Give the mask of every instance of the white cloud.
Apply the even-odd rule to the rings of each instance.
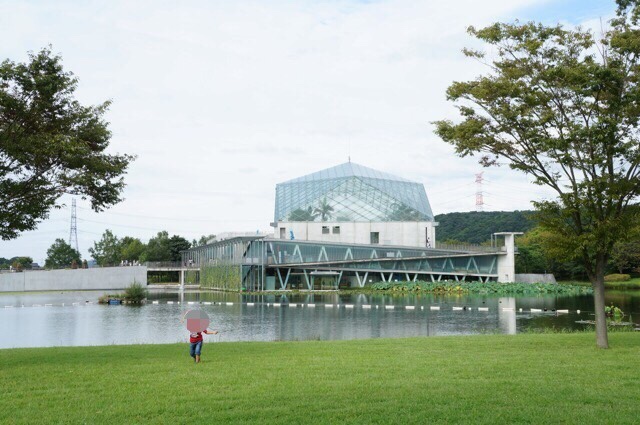
[[[445,101],[445,89],[452,81],[472,78],[484,71],[480,65],[463,57],[459,50],[473,43],[464,28],[513,18],[523,7],[542,2],[533,0],[451,1],[447,2],[390,0],[373,2],[339,1],[130,2],[125,0],[108,2],[0,2],[0,39],[12,41],[0,46],[0,57],[25,61],[27,50],[37,50],[50,43],[63,56],[65,67],[81,78],[78,96],[84,104],[114,99],[108,116],[113,132],[111,151],[138,154],[127,177],[126,201],[99,216],[83,208],[78,212],[81,250],[86,258],[89,245],[107,228],[146,239],[163,229],[192,238],[223,231],[267,229],[272,215],[275,183],[345,162],[349,154],[354,162],[424,182],[435,213],[474,209],[473,174],[481,170],[474,160],[456,158],[452,149],[432,134],[431,121],[453,115],[453,107]],[[0,246],[0,256],[32,255],[40,262],[56,236],[68,239],[69,209],[57,211],[37,230]],[[488,170],[490,210],[529,209],[529,199],[540,195],[540,189],[526,185],[526,178],[505,170]],[[512,189],[499,184],[507,180]]]

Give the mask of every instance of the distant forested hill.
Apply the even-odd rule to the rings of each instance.
[[[436,229],[436,239],[441,242],[448,240],[454,240],[471,243],[480,243],[489,240],[491,233],[512,231],[515,232],[525,232],[534,227],[535,223],[531,218],[533,211],[520,211],[506,212],[498,211],[496,212],[460,212],[436,215],[434,220],[440,223]]]

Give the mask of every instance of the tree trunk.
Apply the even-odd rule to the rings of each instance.
[[[603,261],[597,261],[596,272],[593,280],[592,281],[592,285],[594,293],[595,320],[596,324],[595,328],[596,334],[596,343],[599,348],[609,348],[607,327],[605,311],[604,290],[604,271],[605,265]]]

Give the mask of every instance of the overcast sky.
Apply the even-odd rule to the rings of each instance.
[[[456,157],[451,147],[434,136],[432,120],[457,117],[453,106],[445,100],[445,90],[452,81],[472,79],[488,70],[460,53],[463,46],[478,46],[466,33],[466,27],[512,20],[591,25],[612,15],[615,2],[606,0],[290,1],[0,1],[0,60],[26,61],[28,51],[36,51],[49,44],[63,59],[64,66],[81,80],[76,95],[83,104],[97,104],[109,99],[114,102],[107,116],[113,135],[109,151],[138,155],[127,174],[123,202],[102,213],[93,214],[87,201],[78,200],[78,239],[82,258],[89,258],[88,250],[107,228],[120,237],[130,235],[146,241],[162,229],[191,239],[227,231],[267,231],[273,218],[276,183],[346,162],[349,156],[353,162],[424,183],[434,214],[475,210],[475,174],[484,171],[484,210],[530,210],[532,201],[550,194],[527,182],[527,178],[507,168],[482,169],[474,159]],[[67,206],[52,212],[50,218],[14,241],[0,241],[0,258],[27,255],[44,264],[46,251],[56,238],[69,239],[71,197],[64,197]]]

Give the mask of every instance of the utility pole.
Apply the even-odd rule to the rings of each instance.
[[[76,202],[76,198],[72,199],[71,220],[70,228],[69,245],[73,248],[78,252],[79,252],[77,233],[77,223]]]

